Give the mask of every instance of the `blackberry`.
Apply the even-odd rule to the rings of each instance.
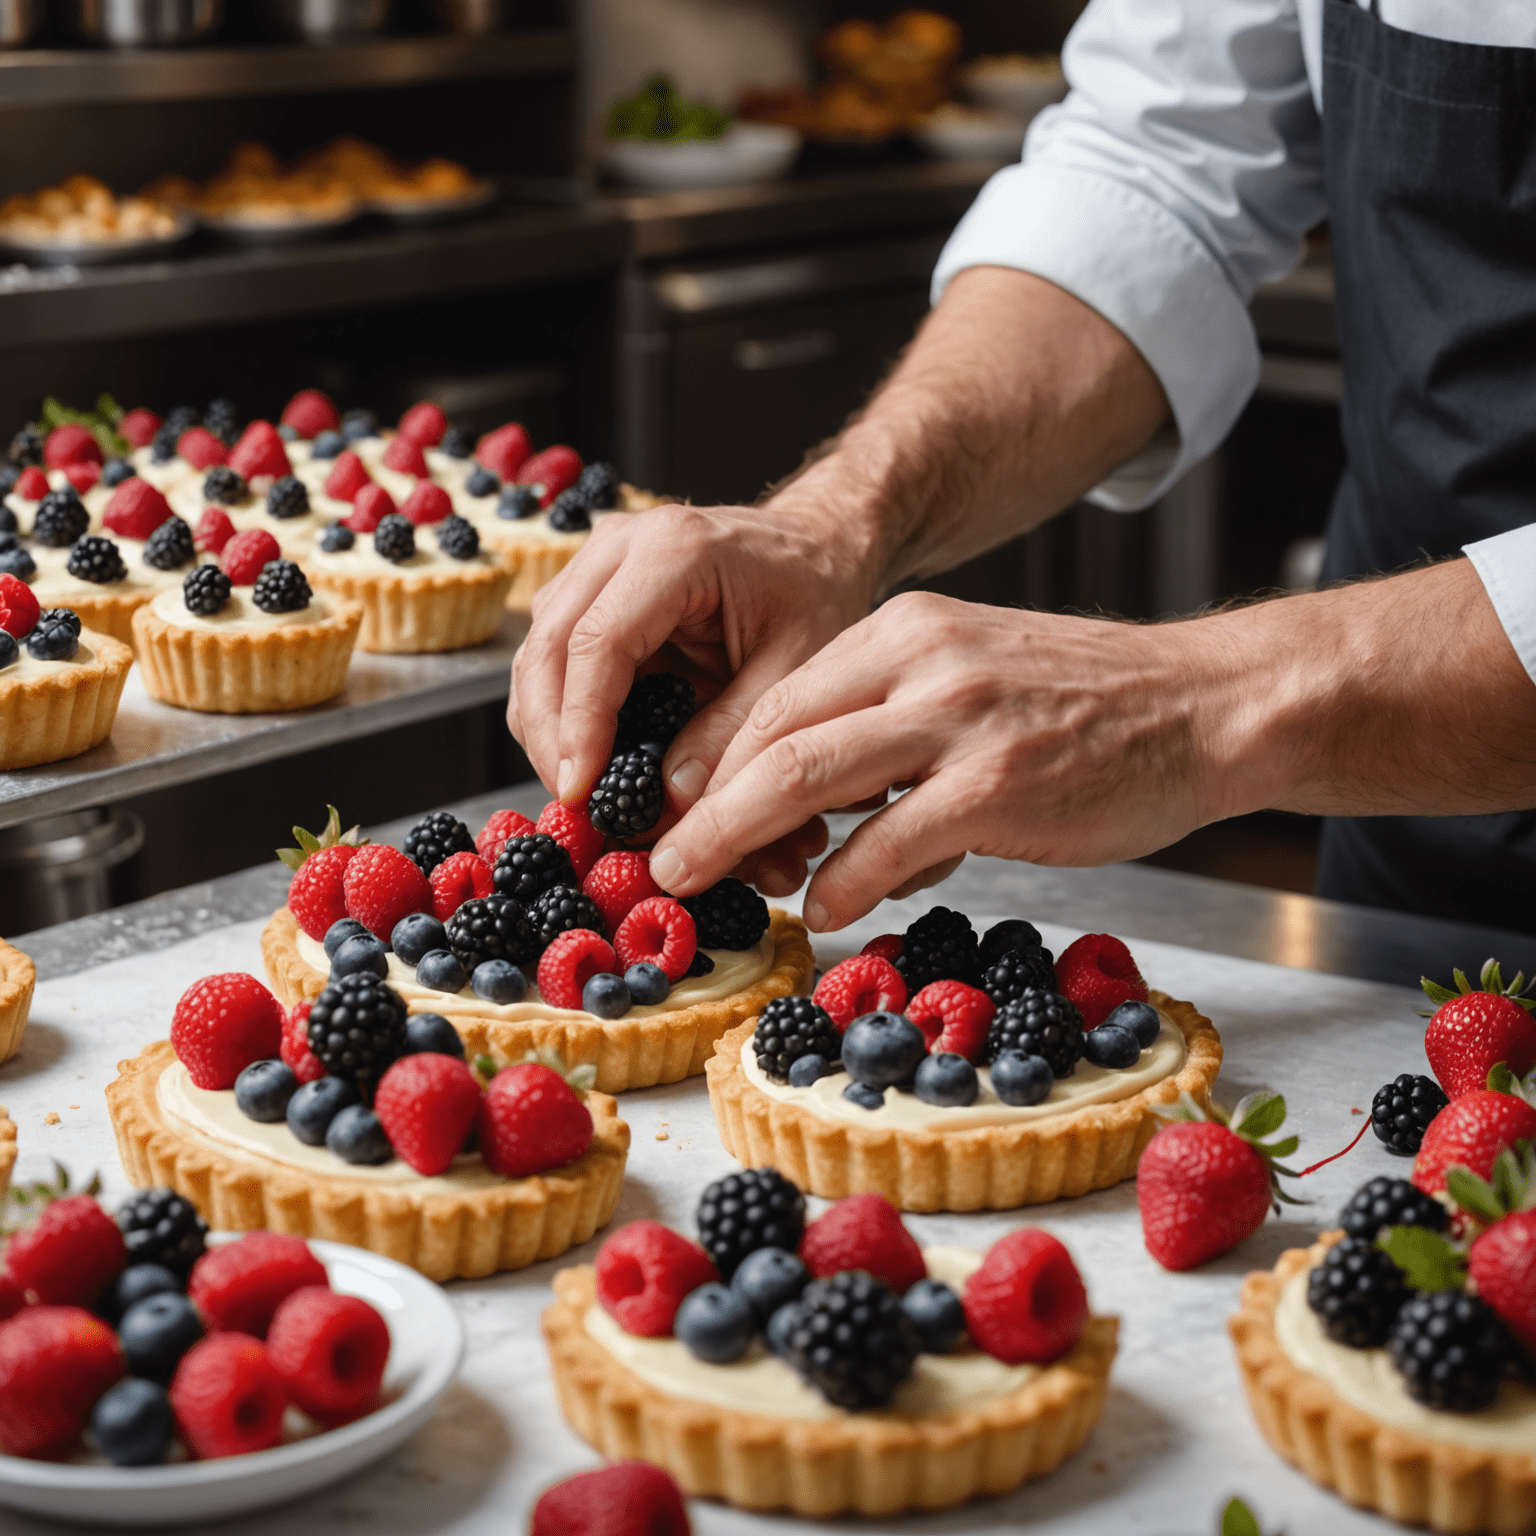
[[[1485,1302],[1457,1290],[1415,1294],[1399,1311],[1386,1344],[1410,1396],[1434,1410],[1471,1413],[1492,1404],[1508,1366],[1518,1349],[1503,1323]]]
[[[143,555],[144,563],[161,570],[173,570],[194,560],[196,553],[192,531],[186,521],[173,514],[156,528],[146,543]]]
[[[286,520],[304,516],[310,509],[308,491],[304,483],[294,476],[286,475],[278,478],[268,490],[266,501],[266,512],[275,519]]]
[[[341,417],[340,430],[344,439],[349,443],[378,435],[378,423],[375,413],[365,408],[355,407],[345,412]]]
[[[670,673],[653,673],[636,680],[618,713],[617,740],[623,748],[645,747],[664,752],[694,713],[696,706],[696,693],[692,683],[682,676]]]
[[[492,495],[499,491],[501,484],[499,477],[483,466],[477,465],[466,479],[464,486],[466,492],[469,496],[480,498]]]
[[[151,462],[158,464],[166,463],[175,457],[180,431],[166,422],[155,433],[151,443]]]
[[[88,532],[90,517],[74,487],[66,487],[60,490],[51,491],[38,505],[33,524],[32,537],[38,544],[53,548],[67,548]]]
[[[16,487],[21,471],[15,464],[8,464],[0,465],[0,497],[7,495]],[[120,460],[108,460],[109,465],[124,462]],[[6,508],[4,512],[8,513],[10,509]],[[15,526],[13,520],[11,527]],[[15,514],[10,514],[13,519]]]
[[[205,1252],[207,1225],[191,1203],[171,1189],[160,1187],[137,1193],[117,1210],[116,1221],[122,1234],[130,1265],[153,1263],[170,1270],[184,1281],[193,1264]]]
[[[100,483],[105,487],[114,488],[132,478],[137,478],[137,470],[131,462],[125,459],[113,457],[107,460],[103,467]]]
[[[577,532],[590,530],[591,523],[587,505],[580,493],[573,487],[559,493],[548,508],[547,516],[550,527],[562,532]]]
[[[1031,989],[1055,993],[1056,979],[1050,951],[1041,946],[1029,946],[1004,952],[983,974],[980,985],[998,1009],[1015,1000]]]
[[[539,498],[528,486],[512,485],[504,488],[497,504],[497,516],[505,520],[519,520],[535,515],[539,510]]]
[[[701,949],[698,949],[684,976],[692,978],[711,974],[715,968],[715,964],[712,958]]]
[[[459,426],[452,426],[447,429],[439,445],[442,452],[449,457],[458,460],[466,459],[472,454],[475,440],[471,433]]]
[[[374,533],[374,549],[381,557],[393,563],[399,564],[411,558],[415,553],[415,527],[406,516],[398,513],[389,513],[381,519]]]
[[[329,982],[312,1006],[308,1021],[309,1046],[329,1074],[354,1082],[365,1103],[371,1104],[374,1086],[393,1061],[406,1052],[406,1004],[384,981],[369,972],[356,972]]]
[[[893,963],[904,978],[909,998],[933,981],[953,979],[972,984],[977,981],[979,942],[970,922],[964,914],[940,906],[934,908],[909,926],[902,937],[902,952]]]
[[[493,895],[483,898],[473,898],[461,904],[446,925],[449,945],[466,972],[472,975],[478,966],[489,960],[505,960],[516,966],[525,966],[538,957],[540,949],[533,927],[523,906],[509,896]]]
[[[550,888],[537,897],[527,911],[541,948],[546,948],[559,934],[575,929],[589,929],[601,935],[606,935],[606,927],[600,910],[594,901],[574,886],[559,885]]]
[[[7,550],[0,551],[0,574],[9,574],[29,583],[36,574],[36,564],[30,552],[24,548],[18,546]]]
[[[0,506],[0,551],[14,550],[20,548],[20,539],[18,533],[13,529],[7,529],[3,527],[4,518],[3,514],[9,510]]]
[[[45,439],[45,435],[37,426],[29,425],[24,427],[14,435],[9,448],[10,463],[20,468],[42,465]]]
[[[1041,935],[1034,925],[1021,919],[1007,919],[989,928],[982,937],[980,947],[980,968],[984,972],[1006,953],[1013,950],[1031,946],[1042,947]]]
[[[426,815],[412,827],[404,839],[403,850],[419,867],[423,875],[430,876],[437,866],[455,852],[476,852],[474,840],[465,824],[447,811]]]
[[[65,661],[71,659],[78,650],[81,622],[77,614],[70,609],[59,608],[43,610],[26,640],[29,655],[40,661]]]
[[[342,522],[338,521],[332,523],[325,528],[320,539],[320,547],[323,551],[334,553],[351,549],[355,545],[356,534]]]
[[[983,1063],[991,1063],[1000,1052],[1007,1050],[1043,1057],[1056,1079],[1072,1075],[1083,1052],[1083,1019],[1077,1008],[1065,998],[1042,989],[1028,989],[1018,998],[999,1008],[989,1028],[981,1054]]]
[[[227,446],[233,446],[239,435],[239,423],[237,407],[233,401],[226,398],[219,398],[211,402],[203,414],[202,426]]]
[[[1373,1098],[1371,1114],[1372,1129],[1390,1153],[1400,1156],[1413,1156],[1419,1151],[1424,1133],[1429,1124],[1448,1103],[1448,1097],[1433,1078],[1404,1073],[1379,1089]]]
[[[747,1255],[762,1248],[779,1248],[793,1253],[797,1250],[805,1227],[805,1197],[797,1187],[771,1166],[732,1173],[705,1187],[695,1213],[700,1242],[727,1281]]]
[[[298,612],[308,607],[313,595],[310,585],[297,563],[284,559],[268,561],[258,575],[253,588],[252,601],[261,611],[272,614]]]
[[[201,424],[201,416],[197,409],[189,405],[182,405],[171,408],[164,419],[161,429],[171,432],[177,439],[182,433]]]
[[[473,524],[466,519],[453,514],[442,521],[437,527],[437,541],[440,550],[451,558],[463,561],[473,559],[479,553],[480,543],[479,535]]]
[[[10,666],[18,661],[20,653],[20,647],[18,641],[7,630],[0,630],[0,670]]]
[[[638,750],[618,753],[611,759],[589,800],[588,811],[592,825],[601,833],[621,840],[641,835],[659,823],[663,806],[660,758],[650,752]]]
[[[784,996],[770,1000],[760,1014],[751,1040],[759,1066],[773,1082],[788,1082],[789,1069],[796,1060],[808,1055],[819,1055],[829,1061],[837,1059],[840,1048],[840,1037],[829,1015],[808,997]]]
[[[619,492],[618,476],[611,464],[599,461],[586,465],[576,483],[575,489],[580,493],[589,507],[602,510],[615,508]]]
[[[727,876],[705,891],[682,899],[682,904],[695,921],[699,948],[738,951],[752,948],[768,930],[770,919],[766,902],[758,893],[736,878]]]
[[[497,894],[515,899],[528,908],[538,896],[557,886],[580,888],[568,853],[563,846],[548,834],[533,833],[508,838],[492,869]]]
[[[1340,1213],[1339,1223],[1350,1236],[1373,1241],[1384,1228],[1392,1226],[1416,1226],[1439,1232],[1447,1229],[1448,1211],[1438,1200],[1418,1189],[1408,1181],[1380,1175],[1371,1179],[1354,1194]]]
[[[82,536],[71,546],[66,565],[68,573],[78,579],[95,584],[107,584],[127,579],[127,569],[117,545],[110,539],[99,536]]]
[[[249,495],[249,488],[243,476],[227,465],[216,465],[208,470],[202,485],[202,493],[206,502],[235,506]]]
[[[195,568],[183,581],[184,603],[189,612],[205,617],[218,613],[229,599],[232,589],[230,578],[216,565],[203,565]]]
[[[880,1408],[888,1403],[901,1383],[910,1375],[922,1343],[896,1292],[864,1271],[856,1269],[811,1282],[787,1310],[790,1314],[783,1324],[774,1323],[783,1359],[833,1404],[851,1410]]]
[[[1331,1247],[1324,1258],[1309,1274],[1307,1298],[1311,1310],[1317,1314],[1329,1339],[1357,1350],[1384,1346],[1398,1312],[1411,1295],[1398,1265],[1369,1238],[1346,1237]]]

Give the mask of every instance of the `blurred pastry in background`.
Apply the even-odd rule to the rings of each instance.
[[[360,199],[372,205],[413,204],[437,201],[456,201],[476,194],[485,184],[460,163],[437,156],[413,166],[402,163],[381,147],[351,136],[344,136],[300,158],[299,166],[315,173],[344,181]]]
[[[188,208],[206,219],[260,222],[330,221],[358,212],[361,200],[345,178],[310,168],[287,170],[265,145],[248,141],[237,145],[222,170],[199,187],[181,175],[164,175],[145,188],[145,195]]]
[[[13,196],[0,203],[0,238],[32,242],[43,241],[86,243],[168,238],[178,233],[180,227],[171,206],[149,195],[118,199],[102,181],[84,174],[70,177],[56,187],[46,188],[34,194]]]

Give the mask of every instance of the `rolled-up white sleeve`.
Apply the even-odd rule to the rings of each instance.
[[[1504,630],[1532,682],[1536,684],[1536,522],[1465,546],[1464,551],[1479,575]]]
[[[1123,511],[1146,505],[1225,438],[1258,381],[1259,352],[1247,305],[1257,284],[1288,272],[1299,258],[1302,235],[1322,217],[1321,131],[1303,57],[1295,0],[1093,0],[1068,39],[1062,59],[1072,89],[1066,101],[1035,119],[1021,161],[992,177],[947,244],[933,277],[934,302],[957,272],[976,265],[1003,266],[1039,274],[1076,295],[1123,331],[1154,369],[1171,403],[1175,431],[1096,487],[1091,499]]]

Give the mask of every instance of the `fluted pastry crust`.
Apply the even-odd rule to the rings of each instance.
[[[0,1063],[9,1060],[19,1049],[27,1022],[35,984],[35,967],[29,956],[0,939]]]
[[[575,557],[585,540],[585,534],[573,535],[569,542],[557,544],[516,538],[518,524],[514,521],[505,524],[506,532],[493,528],[481,528],[484,541],[511,573],[513,580],[506,599],[506,607],[511,611],[527,612],[538,589],[551,580]],[[663,503],[664,498],[621,482],[616,510],[624,512],[642,511]]]
[[[499,555],[491,564],[436,565],[414,571],[349,573],[332,570],[316,559],[305,561],[305,570],[314,588],[328,597],[361,605],[363,614],[358,644],[363,651],[410,654],[456,650],[485,642],[497,631],[512,577]]]
[[[17,1131],[4,1106],[0,1104],[0,1196],[8,1189],[17,1155]]]
[[[51,605],[68,608],[77,613],[84,628],[113,637],[131,648],[134,644],[133,619],[135,614],[157,595],[157,590],[138,587],[120,591],[111,591],[105,588],[87,593],[72,592],[68,599]]]
[[[0,771],[70,759],[100,744],[110,735],[133,656],[127,643],[87,627],[81,632],[80,645],[91,653],[90,660],[61,663],[43,675],[24,679],[0,674]]]

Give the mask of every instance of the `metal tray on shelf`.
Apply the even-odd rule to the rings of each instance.
[[[98,266],[148,260],[167,254],[196,231],[197,223],[189,214],[179,210],[175,214],[177,229],[172,235],[112,241],[45,240],[31,241],[0,235],[0,253],[31,265],[50,266]]]
[[[230,242],[250,247],[283,246],[323,241],[355,224],[366,210],[360,202],[341,214],[281,220],[198,214],[198,221],[203,227]]]

